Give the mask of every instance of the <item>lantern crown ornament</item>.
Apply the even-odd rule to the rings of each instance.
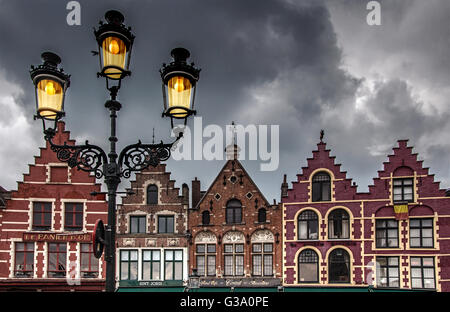
[[[171,53],[173,60],[170,64],[163,64],[160,70],[162,81],[162,86],[164,105],[163,117],[166,116],[171,118],[171,123],[173,128],[173,119],[184,119],[184,124],[186,124],[188,117],[196,113],[194,106],[196,87],[201,69],[194,67],[194,63],[187,63],[190,53],[187,49],[179,47],[172,50]]]
[[[43,120],[45,131],[45,120],[55,121],[55,129],[57,121],[64,116],[64,100],[66,91],[70,84],[70,75],[66,74],[63,69],[58,67],[61,62],[61,58],[53,52],[45,52],[41,54],[43,64],[36,66],[31,65],[30,75],[35,87],[36,103],[36,113],[35,118],[39,118]]]
[[[131,27],[126,27],[124,24],[124,16],[119,11],[113,10],[105,12],[105,19],[107,23],[100,21],[98,30],[93,29],[98,45],[98,52],[100,64],[100,71],[97,75],[107,78],[107,83],[109,79],[114,80],[120,80],[126,76],[130,75],[129,67],[133,42],[135,37],[131,31]]]

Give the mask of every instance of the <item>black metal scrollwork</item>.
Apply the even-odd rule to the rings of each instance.
[[[163,144],[162,142],[159,144],[142,144],[140,141],[136,144],[134,144],[127,147],[120,153],[119,160],[119,164],[120,168],[127,167],[121,171],[121,176],[122,176],[128,179],[133,171],[140,171],[150,166],[156,167],[160,162],[169,159],[171,155],[171,148],[173,144]]]
[[[84,145],[67,145],[66,141],[64,145],[60,145],[54,144],[50,138],[48,138],[51,148],[56,154],[58,160],[68,163],[69,167],[73,168],[76,167],[80,170],[90,172],[94,172],[97,179],[100,179],[104,174],[101,168],[102,164],[107,163],[107,158],[105,153],[100,147],[89,144],[87,140]]]

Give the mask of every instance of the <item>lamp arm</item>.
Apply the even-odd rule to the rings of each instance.
[[[100,147],[93,145],[89,144],[87,140],[84,145],[68,145],[65,141],[63,145],[54,144],[52,140],[53,137],[50,135],[46,135],[45,139],[49,142],[51,149],[55,152],[57,157],[60,161],[68,163],[70,168],[77,167],[78,170],[82,170],[88,172],[94,172],[97,179],[100,179],[104,174],[101,168],[102,164],[107,164],[107,157],[105,152]]]
[[[131,172],[144,170],[150,166],[156,167],[161,161],[165,161],[170,158],[172,147],[176,146],[176,142],[184,135],[181,131],[177,136],[176,140],[171,143],[166,144],[162,142],[155,144],[142,144],[140,140],[135,144],[130,145],[126,147],[121,151],[118,159],[118,163],[121,169],[120,175],[126,178],[130,178]]]

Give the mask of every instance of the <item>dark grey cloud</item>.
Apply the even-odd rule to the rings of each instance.
[[[397,139],[411,137],[411,144],[417,143],[417,152],[429,156],[433,172],[449,184],[448,160],[440,154],[449,148],[442,135],[448,113],[442,105],[442,98],[430,96],[432,87],[448,86],[449,29],[442,11],[448,8],[448,1],[432,1],[426,8],[418,1],[382,1],[384,27],[376,29],[365,26],[365,1],[284,1],[280,0],[212,1],[203,0],[167,1],[81,1],[81,26],[67,26],[66,21],[66,1],[47,0],[25,1],[2,1],[0,13],[0,75],[23,92],[12,92],[15,103],[23,110],[29,125],[20,135],[31,135],[34,150],[43,145],[40,124],[31,120],[34,109],[33,87],[28,72],[30,64],[39,64],[41,51],[51,50],[62,56],[64,69],[72,75],[72,83],[66,98],[66,123],[73,136],[107,147],[108,117],[103,104],[107,98],[103,80],[96,78],[98,59],[89,53],[97,48],[92,29],[109,9],[119,9],[125,16],[125,22],[132,27],[136,35],[131,64],[132,76],[126,79],[119,94],[123,107],[119,114],[119,148],[138,140],[151,141],[152,128],[156,127],[156,139],[169,140],[169,120],[161,119],[162,99],[158,70],[163,62],[169,61],[170,49],[182,45],[191,51],[192,59],[201,69],[196,106],[205,124],[227,125],[233,120],[244,125],[251,123],[280,125],[280,169],[273,172],[259,172],[260,162],[244,161],[246,167],[268,199],[279,198],[279,187],[284,172],[293,181],[318,141],[320,128],[326,129],[326,139],[338,160],[362,188],[369,184]],[[220,161],[170,161],[168,167],[179,185],[198,176],[206,189],[224,163]],[[22,147],[20,160],[31,162],[30,148]],[[392,70],[392,64],[403,59],[400,70]],[[363,68],[378,68],[377,78]],[[20,173],[26,171],[26,165],[19,166],[13,168]],[[0,88],[0,95],[10,93]],[[8,123],[0,117],[0,125]],[[121,186],[129,186],[125,180]]]

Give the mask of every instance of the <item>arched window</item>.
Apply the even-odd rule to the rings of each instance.
[[[314,239],[318,239],[318,217],[316,213],[314,211],[310,210],[304,210],[298,217],[298,239],[301,240]]]
[[[331,185],[330,181],[331,181],[329,174],[325,172],[320,172],[316,174],[315,174],[312,179],[312,200],[313,202],[322,201],[330,201],[331,199]]]
[[[210,223],[210,212],[206,210],[202,212],[202,224],[205,225],[209,225]]]
[[[336,209],[330,213],[328,218],[329,236],[330,239],[346,239],[350,238],[349,232],[349,225],[350,221],[348,213],[343,209]]]
[[[154,205],[158,204],[158,188],[156,185],[152,184],[147,187],[147,205]]]
[[[332,251],[329,256],[329,273],[328,271],[329,279],[329,283],[350,283],[350,259],[349,255],[346,250],[339,248]]]
[[[258,211],[258,221],[259,223],[263,223],[266,222],[267,215],[266,210],[265,208],[260,208]]]
[[[240,201],[236,199],[232,199],[228,201],[226,208],[226,223],[228,224],[241,223],[242,221],[242,206]]]
[[[318,255],[314,250],[310,249],[306,249],[301,252],[298,258],[298,283],[310,283],[319,282],[319,266]]]

